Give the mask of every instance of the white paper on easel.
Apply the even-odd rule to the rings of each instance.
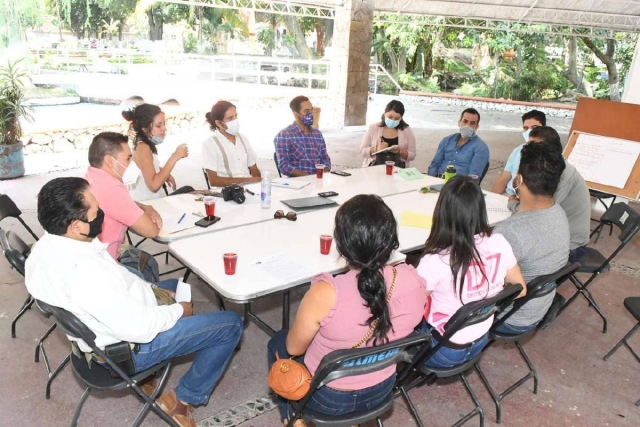
[[[640,143],[613,138],[587,134],[579,134],[575,145],[567,160],[575,167],[585,180],[596,183],[620,188],[624,188],[640,153]]]

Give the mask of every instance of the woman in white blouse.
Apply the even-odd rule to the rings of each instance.
[[[410,161],[414,160],[416,156],[416,144],[415,137],[410,127],[403,119],[405,111],[404,105],[399,101],[393,100],[387,104],[381,122],[370,125],[366,133],[363,138],[360,149],[363,158],[364,156],[363,167],[371,165],[376,159],[374,153],[389,147],[391,153],[399,155],[399,160],[405,167],[409,167]]]
[[[123,111],[122,116],[131,123],[130,128],[134,134],[133,141],[133,163],[128,167],[122,181],[128,186],[132,198],[137,201],[148,200],[165,196],[162,186],[166,183],[174,190],[173,194],[179,194],[193,191],[192,187],[187,186],[176,190],[176,183],[171,173],[176,164],[179,160],[188,156],[188,149],[186,144],[179,145],[164,166],[160,166],[156,145],[163,143],[166,134],[165,115],[158,106],[150,104],[140,104],[132,109]]]
[[[227,101],[218,101],[206,115],[206,119],[213,133],[202,144],[202,155],[203,165],[210,185],[216,187],[223,187],[227,185],[257,182],[261,182],[261,174],[257,166],[257,155],[249,143],[247,137],[239,133],[239,125],[237,109],[234,105]]]

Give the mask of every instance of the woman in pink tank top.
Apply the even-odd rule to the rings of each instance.
[[[364,338],[374,320],[378,320],[371,338],[361,346],[369,347],[407,337],[421,321],[426,302],[425,282],[412,267],[405,264],[396,266],[396,281],[390,301],[386,301],[394,276],[393,268],[387,265],[393,251],[398,248],[397,224],[392,212],[382,199],[374,195],[358,195],[341,206],[336,215],[334,237],[338,251],[349,265],[349,272],[335,277],[325,274],[315,278],[310,289],[303,298],[291,329],[279,331],[270,341],[268,347],[269,367],[276,361],[275,353],[282,359],[294,356],[314,374],[324,356],[336,350],[350,349]],[[306,406],[318,412],[335,415],[364,411],[384,400],[393,388],[395,377],[395,365],[374,373],[335,380],[317,390]],[[291,417],[291,407],[285,399],[279,397],[279,407],[283,423]],[[295,425],[305,425],[300,421]]]

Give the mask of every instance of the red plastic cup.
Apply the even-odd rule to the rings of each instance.
[[[206,197],[203,199],[205,207],[206,216],[209,218],[213,218],[215,215],[215,209],[216,199],[213,197],[208,196],[210,197]]]
[[[323,164],[316,164],[316,176],[318,179],[322,179],[325,167],[325,165]]]
[[[227,275],[234,275],[236,271],[237,259],[237,254],[233,253],[225,253],[223,256],[224,266],[226,276]]]
[[[393,161],[387,161],[385,162],[386,168],[386,175],[392,175],[393,173],[395,162]]]
[[[324,255],[328,255],[330,253],[332,242],[332,236],[328,235],[321,235],[320,238],[320,253]]]

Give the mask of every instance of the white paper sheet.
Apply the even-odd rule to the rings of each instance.
[[[253,264],[272,276],[279,282],[286,283],[290,283],[303,278],[307,278],[311,276],[311,272],[304,266],[298,263],[290,256],[284,253],[278,253],[267,257],[259,259],[253,262]]]
[[[573,150],[567,160],[575,167],[585,180],[618,188],[624,188],[640,153],[640,143],[613,138],[587,134],[580,134],[577,140]]]
[[[196,216],[188,212],[180,222],[182,215],[186,213],[184,212],[180,213],[175,213],[167,214],[162,216],[163,226],[160,235],[166,235],[194,227],[196,222],[200,219]]]
[[[181,277],[176,288],[175,298],[176,302],[191,302],[192,297],[191,292],[191,288],[190,284],[183,282]]]

